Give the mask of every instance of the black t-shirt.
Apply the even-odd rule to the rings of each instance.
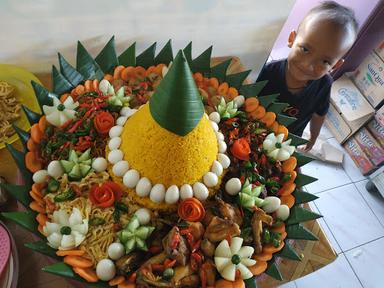
[[[297,118],[297,121],[296,121],[287,127],[290,132],[296,135],[301,136],[306,126],[312,117],[313,113],[323,116],[327,113],[329,107],[330,89],[333,81],[330,75],[327,74],[318,80],[310,81],[307,86],[297,93],[293,94],[288,90],[285,79],[285,69],[288,61],[284,58],[283,60],[275,61],[265,65],[259,76],[257,81],[268,80],[268,83],[262,91],[261,95],[267,95],[279,93],[278,101],[290,104],[290,106],[286,108],[283,114]]]

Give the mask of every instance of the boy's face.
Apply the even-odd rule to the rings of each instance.
[[[298,33],[291,32],[288,42],[288,46],[292,48],[288,57],[288,65],[287,72],[291,78],[297,81],[306,83],[311,80],[316,80],[321,78],[333,68],[337,68],[344,62],[341,58],[348,50],[353,43],[353,37],[347,32],[341,30],[332,23],[325,19],[317,19],[314,17],[306,20],[301,24]]]

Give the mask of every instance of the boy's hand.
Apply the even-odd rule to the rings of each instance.
[[[316,139],[309,139],[309,141],[306,145],[301,148],[302,151],[306,152],[310,151],[313,147],[316,141]]]

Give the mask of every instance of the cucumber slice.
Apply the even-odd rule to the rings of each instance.
[[[71,162],[76,162],[78,161],[78,157],[76,152],[73,150],[72,149],[69,153],[69,159],[67,159]]]
[[[121,234],[119,236],[121,242],[126,242],[131,238],[132,238],[134,234],[132,232],[125,230],[120,231]]]
[[[87,159],[89,160],[81,161],[81,164],[87,165],[91,166],[92,162],[92,159]]]
[[[74,166],[68,175],[70,177],[75,180],[76,180],[80,179],[82,175],[81,174],[80,166],[79,164],[75,164]]]
[[[91,170],[91,166],[83,164],[79,164],[78,166],[79,166],[81,177],[85,177],[89,172]]]
[[[131,218],[130,222],[129,222],[127,227],[129,231],[134,232],[135,232],[138,227],[139,229],[140,223],[136,215],[135,215]]]
[[[136,245],[138,249],[142,249],[146,247],[146,245],[145,241],[137,237],[135,237]]]
[[[131,239],[125,243],[125,246],[126,254],[130,253],[133,249],[134,251],[135,245],[136,247],[136,242],[134,238]]]
[[[136,237],[143,239],[147,239],[154,230],[154,227],[142,226],[137,229],[135,233]]]
[[[81,155],[78,159],[79,162],[82,162],[90,159],[90,153],[91,149],[90,148],[88,149],[84,152]]]
[[[76,164],[70,161],[64,160],[60,160],[60,163],[62,167],[67,174],[71,172],[72,169],[75,165]]]

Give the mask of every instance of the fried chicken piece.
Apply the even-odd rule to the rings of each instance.
[[[233,221],[229,219],[223,219],[219,217],[215,216],[214,216],[212,220],[206,229],[204,236],[206,238],[210,241],[213,242],[218,242],[223,240],[229,237],[239,236],[241,232],[238,224],[237,224]]]
[[[253,233],[253,237],[255,246],[255,252],[256,254],[261,253],[262,249],[261,239],[262,231],[262,227],[263,223],[264,223],[268,225],[272,225],[273,221],[273,218],[269,215],[265,213],[262,209],[258,208],[257,207],[252,218],[251,223]]]

